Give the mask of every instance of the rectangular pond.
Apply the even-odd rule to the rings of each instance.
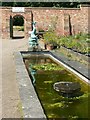
[[[27,58],[29,59],[24,59],[25,64],[28,71],[30,78],[31,76],[32,82],[33,84],[39,99],[41,103],[45,113],[48,119],[55,118],[53,119],[60,118],[62,119],[66,118],[68,120],[77,120],[81,118],[85,119],[90,118],[89,112],[90,104],[90,86],[75,75],[69,71],[61,65],[57,63],[56,63],[51,59],[48,57],[44,56],[32,55],[31,55]],[[63,82],[61,81],[68,82],[79,82],[81,86],[81,90],[79,95],[71,97],[66,97],[62,95],[53,88],[54,84],[57,82]],[[30,73],[33,72],[33,75]]]

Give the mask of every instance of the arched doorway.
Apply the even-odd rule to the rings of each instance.
[[[24,17],[20,15],[15,15],[13,18],[13,38],[24,38]]]
[[[10,29],[11,27],[10,33],[11,31],[10,37],[14,39],[23,38],[24,38],[24,17],[21,15],[15,15],[12,19],[12,16],[10,16]]]

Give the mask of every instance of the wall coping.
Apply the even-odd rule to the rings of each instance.
[[[22,106],[23,116],[25,118],[31,118],[29,119],[33,118],[31,119],[35,118],[38,119],[36,118],[46,119],[46,116],[40,102],[36,93],[33,85],[26,69],[25,65],[23,61],[23,57],[21,53],[18,51],[19,52],[15,52],[14,55],[16,67],[16,79],[18,83],[20,97]]]
[[[43,10],[47,9],[51,10],[49,9],[54,10],[80,10],[82,8],[64,8],[52,7],[23,7],[26,9],[45,9]],[[0,9],[12,9],[12,7],[0,7]]]
[[[82,4],[79,6],[84,7],[90,7],[90,5],[88,4]]]

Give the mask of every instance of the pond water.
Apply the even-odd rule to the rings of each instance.
[[[39,99],[44,109],[44,111],[48,119],[54,118],[55,119],[60,118],[61,120],[65,118],[67,118],[64,120],[78,120],[83,119],[83,120],[90,117],[89,113],[90,103],[90,86],[81,80],[73,74],[65,69],[65,68],[55,63],[50,59],[45,57],[36,57],[32,56],[31,58],[24,60],[30,75],[30,68],[32,65],[32,68],[36,70],[36,72],[34,76],[36,81],[35,80],[34,86]],[[70,81],[75,82],[75,81],[80,83],[81,87],[81,89],[82,95],[78,96],[79,97],[68,98],[64,97],[54,90],[53,87],[54,83],[59,82],[61,81]]]

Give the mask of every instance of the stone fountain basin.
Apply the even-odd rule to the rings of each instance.
[[[78,82],[56,82],[56,84],[55,82],[53,86],[54,88],[57,92],[58,92],[71,94],[72,93],[79,92],[81,89],[80,83]]]

